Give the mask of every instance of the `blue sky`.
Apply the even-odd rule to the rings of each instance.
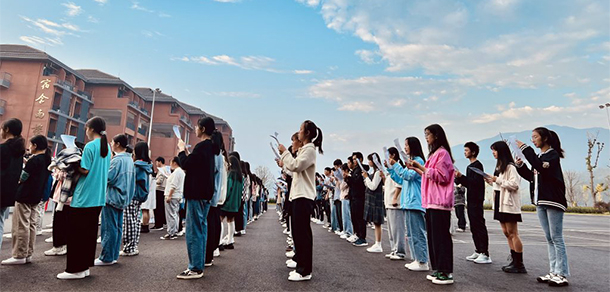
[[[531,1],[509,0],[473,1],[261,0],[137,1],[97,0],[49,1],[0,1],[0,42],[26,44],[44,50],[73,68],[95,68],[120,77],[133,86],[159,87],[165,92],[227,120],[233,128],[238,151],[254,165],[273,165],[268,136],[276,130],[286,143],[304,119],[312,119],[323,129],[326,154],[317,161],[320,168],[357,150],[368,153],[392,144],[393,139],[415,135],[422,138],[424,126],[437,122],[444,126],[452,144],[491,137],[499,131],[516,132],[551,123],[580,128],[607,125],[605,113],[596,106],[610,101],[610,10],[608,1]]]

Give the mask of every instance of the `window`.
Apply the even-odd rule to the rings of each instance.
[[[81,107],[81,103],[77,102],[75,102],[74,110],[72,116],[77,119],[81,118],[80,117]]]
[[[173,114],[178,112],[178,104],[175,104],[175,103],[171,105],[171,108],[170,113],[172,113]]]
[[[107,125],[120,125],[121,123],[122,115],[122,111],[118,110],[104,109],[91,109],[90,112],[91,116],[98,116],[102,117],[105,121]]]
[[[126,127],[130,129],[135,131],[136,130],[135,126],[136,122],[136,115],[133,113],[128,111],[127,114],[127,122]]]
[[[152,132],[151,136],[153,137],[170,138],[174,135],[173,132],[173,125],[171,124],[158,124],[154,123],[152,127]]]
[[[46,135],[50,138],[52,138],[56,136],[57,123],[57,119],[52,117],[49,121],[49,126],[48,135]]]
[[[59,93],[55,92],[54,96],[53,101],[52,109],[56,111],[59,111],[61,107],[61,99],[62,95]]]
[[[78,126],[73,124],[73,125],[70,126],[70,128],[69,135],[76,136],[77,136],[78,128]]]

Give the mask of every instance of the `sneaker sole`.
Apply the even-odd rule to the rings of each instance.
[[[177,279],[187,280],[194,279],[198,279],[203,277],[203,274],[201,274],[199,275],[183,276],[177,276]]]
[[[548,282],[549,286],[558,287],[568,286],[570,284],[567,282],[562,283],[558,283],[551,281]]]
[[[441,280],[435,279],[431,282],[438,285],[449,285],[454,284],[454,281],[452,280]]]
[[[474,261],[475,264],[491,264],[492,262],[493,261],[483,262],[478,262]]]

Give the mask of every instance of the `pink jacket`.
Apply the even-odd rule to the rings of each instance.
[[[426,171],[422,178],[421,190],[422,196],[422,207],[428,209],[434,209],[451,211],[454,205],[454,168],[453,163],[448,151],[441,147],[426,161],[425,165]]]

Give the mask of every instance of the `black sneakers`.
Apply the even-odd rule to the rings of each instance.
[[[161,237],[160,238],[160,239],[165,240],[172,240],[177,239],[177,235],[173,235],[167,234]]]
[[[178,279],[195,279],[202,278],[203,276],[203,271],[195,271],[187,269],[178,275],[177,276]]]

